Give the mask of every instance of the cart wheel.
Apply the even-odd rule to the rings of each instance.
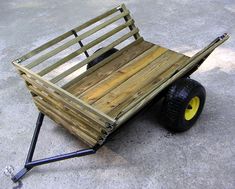
[[[87,70],[92,67],[94,66],[100,62],[108,57],[118,51],[118,49],[114,48],[113,48],[109,50],[103,54],[93,60],[87,64]],[[95,51],[95,53],[100,50],[103,48],[99,48],[99,49]]]
[[[191,128],[198,118],[199,117],[201,113],[205,102],[206,94],[205,88],[198,82],[194,80],[187,78],[182,78],[184,79],[180,79],[174,83],[173,84],[168,90],[164,100],[162,108],[163,108],[163,120],[166,127],[170,130],[176,132],[182,132],[187,130]]]

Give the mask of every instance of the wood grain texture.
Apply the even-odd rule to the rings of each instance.
[[[80,98],[90,104],[91,104],[106,94],[136,73],[145,67],[151,62],[162,54],[167,51],[167,49],[156,46],[153,47],[137,57],[116,71],[108,77],[101,81],[91,88],[86,91],[85,92],[85,93],[80,95],[79,98]]]
[[[133,46],[114,59],[87,75],[78,82],[72,85],[68,88],[66,90],[77,96],[82,100],[108,115],[114,119],[121,115],[130,103],[136,102],[155,87],[160,85],[160,83],[165,79],[162,74],[167,71],[174,73],[177,69],[181,69],[189,58],[181,54],[153,44],[145,41]]]
[[[121,53],[120,55],[113,59],[111,61],[100,67],[96,70],[87,75],[72,85],[65,89],[69,92],[76,95],[77,96],[81,95],[82,93],[101,81],[106,78],[126,64],[131,61],[144,52],[149,49],[153,46],[153,44],[145,41],[139,43],[132,46],[130,46],[122,52]]]
[[[178,69],[185,64],[189,57],[185,56],[183,56],[178,58],[178,61],[174,61],[174,63],[172,64],[168,64],[168,65],[165,70],[164,70],[160,68],[159,71],[154,70],[159,73],[157,74],[152,79],[151,78],[147,84],[136,90],[134,94],[128,98],[127,98],[121,103],[116,106],[106,113],[112,117],[119,117],[132,108],[130,108],[128,106],[133,103],[138,104],[138,102],[142,99],[151,91],[155,89],[159,86],[167,79]],[[115,101],[117,101],[116,98]]]
[[[146,86],[151,85],[154,81],[155,83],[159,82],[158,76],[170,67],[176,63],[179,59],[183,57],[183,55],[173,52],[168,50],[168,51],[158,58],[153,61],[148,65],[120,85],[114,89],[109,93],[105,95],[93,104],[94,107],[98,108],[105,113],[106,113],[112,117],[116,117],[117,114],[128,104],[135,99],[137,99],[142,95],[148,92]]]
[[[142,37],[120,49],[115,53],[111,55],[105,59],[103,60],[98,64],[90,68],[83,73],[79,75],[73,79],[62,86],[62,88],[68,90],[68,91],[72,91],[74,86],[75,87],[81,85],[86,82],[88,78],[87,76],[93,73],[93,72],[101,67],[103,67],[101,71],[101,73],[103,73],[106,72],[104,67],[103,66],[111,61],[115,59],[121,55],[123,56],[126,51],[131,50],[132,50],[133,47],[141,43],[142,42],[144,42]],[[134,53],[136,51],[138,51],[138,49],[137,50],[133,49]],[[150,43],[149,43],[147,43],[151,45],[152,46],[154,45]],[[119,64],[122,64],[120,63],[122,62],[118,61]],[[138,56],[138,52],[136,53]],[[86,85],[88,84],[90,83],[86,83]],[[80,84],[77,83],[81,82]],[[91,77],[90,75],[89,78]],[[95,73],[97,73],[96,71]],[[108,73],[110,73],[109,71]],[[100,74],[102,75],[104,74]],[[82,79],[82,82],[81,81]]]

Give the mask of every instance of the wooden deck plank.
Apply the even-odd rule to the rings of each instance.
[[[123,66],[127,63],[135,58],[140,54],[149,49],[153,46],[153,44],[145,41],[143,41],[137,44],[136,44],[125,50],[117,57],[113,59],[109,62],[87,75],[86,77],[82,78],[78,81],[72,85],[69,86],[66,90],[71,93],[76,95],[77,96],[107,77],[114,72]]]
[[[110,116],[115,118],[120,115],[125,108],[131,103],[135,101],[137,101],[143,96],[145,95],[150,91],[157,87],[155,86],[160,86],[163,81],[170,75],[175,72],[175,70],[179,69],[179,67],[182,67],[188,59],[190,57],[184,56],[178,60],[175,64],[157,76],[150,82],[144,86],[140,89],[136,91],[133,95],[129,97],[124,101],[117,106],[113,108],[109,111],[106,113]]]
[[[168,50],[159,46],[155,46],[150,49],[139,56],[127,64],[105,79],[93,87],[88,90],[83,94],[78,97],[82,99],[82,100],[87,102],[87,103],[91,104],[96,101],[100,98],[125,81],[133,75],[145,67],[158,57],[160,56]]]
[[[165,72],[169,75],[174,72],[174,70],[182,68],[189,57],[185,56],[181,54],[145,41],[144,41],[132,46],[116,57],[84,77],[76,83],[69,86],[66,90],[92,106],[93,107],[114,118],[120,115],[125,108],[131,103],[138,100],[144,95],[145,95],[155,86],[161,83],[166,78],[162,78]]]
[[[172,51],[168,50],[168,51],[158,58],[156,59],[147,66],[138,72],[120,85],[94,103],[93,106],[98,108],[105,113],[110,113],[110,111],[113,117],[114,115],[113,110],[114,108],[117,113],[126,105],[122,105],[124,102],[138,98],[142,93],[146,93],[148,91],[144,91],[143,88],[156,78],[158,76],[177,62],[177,61],[183,57],[183,55],[181,54],[176,53]],[[158,83],[158,80],[154,81]]]

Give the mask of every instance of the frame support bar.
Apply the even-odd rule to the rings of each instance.
[[[17,182],[29,171],[34,167],[50,163],[64,160],[72,158],[86,156],[86,155],[95,154],[96,152],[100,147],[98,145],[91,148],[80,150],[74,152],[58,155],[50,157],[32,161],[36,145],[40,131],[43,122],[44,116],[44,114],[40,112],[37,120],[36,125],[32,139],[28,153],[25,164],[23,169],[21,170],[15,175],[11,178],[13,182]]]
[[[75,30],[71,30],[73,34],[75,37],[75,38],[78,37],[78,36]],[[89,55],[86,49],[84,52],[84,53],[88,59]],[[79,42],[80,47],[82,48],[84,46],[81,40]]]
[[[28,153],[25,164],[31,161],[32,161],[33,156],[35,149],[38,138],[39,133],[44,119],[44,114],[40,112],[38,116],[37,123],[36,121],[36,126],[34,132],[31,143]]]

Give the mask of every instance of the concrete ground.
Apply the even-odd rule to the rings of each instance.
[[[0,128],[0,189],[19,188],[31,189],[58,188],[115,188],[120,189],[159,188],[166,189],[181,188],[235,189],[235,82],[235,0],[198,0],[194,1],[186,0],[147,0],[143,1],[137,0],[116,1],[100,0],[77,1],[73,0],[64,1],[48,0],[39,1],[25,0],[0,1]],[[147,111],[141,113],[122,127],[96,155],[89,156],[43,166],[33,169],[20,183],[14,184],[3,173],[5,166],[11,165],[15,168],[15,172],[21,169],[24,162],[38,112],[34,105],[26,88],[10,62],[15,58],[23,54],[54,37],[122,2],[126,3],[135,19],[136,23],[145,39],[188,55],[192,55],[218,36],[227,31],[232,37],[215,51],[192,77],[200,82],[207,88],[207,101],[203,112],[200,118],[193,128],[187,132],[173,135],[167,132],[157,121],[156,109],[159,110],[159,104],[155,104]],[[39,140],[35,156],[37,158],[77,150],[85,147],[81,142],[60,127],[56,127],[54,122],[46,118]]]

